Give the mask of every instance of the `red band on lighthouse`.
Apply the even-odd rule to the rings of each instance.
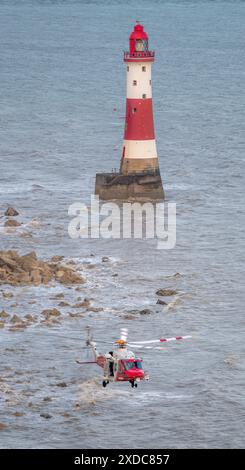
[[[127,99],[126,104],[126,111],[125,128],[124,139],[129,140],[150,140],[155,139],[153,118],[152,99],[144,99],[140,100],[136,99]]]

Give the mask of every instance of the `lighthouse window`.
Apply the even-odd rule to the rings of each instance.
[[[144,66],[142,66],[142,71],[145,72],[146,71],[146,67]]]
[[[137,84],[137,80],[133,80],[133,85],[136,86]]]
[[[151,85],[151,80],[149,80],[149,84]]]
[[[146,94],[143,94],[142,97],[144,100],[146,98]]]
[[[136,113],[137,109],[138,108],[132,108],[132,113]]]
[[[127,71],[129,71],[129,66],[127,66]]]

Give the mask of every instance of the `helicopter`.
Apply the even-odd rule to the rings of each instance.
[[[143,370],[142,363],[143,362],[142,358],[136,356],[128,347],[131,349],[154,349],[158,350],[165,349],[160,346],[155,346],[155,344],[181,340],[184,339],[189,339],[193,336],[180,336],[169,338],[162,338],[155,340],[151,340],[129,343],[127,341],[128,329],[122,327],[120,338],[113,343],[108,343],[115,345],[114,349],[105,354],[98,353],[96,344],[91,335],[90,327],[87,327],[87,333],[86,348],[90,348],[92,355],[92,360],[83,361],[77,360],[77,364],[96,364],[103,369],[103,377],[102,386],[105,387],[111,382],[129,382],[133,388],[138,386],[138,383],[143,380],[149,380],[149,375]]]

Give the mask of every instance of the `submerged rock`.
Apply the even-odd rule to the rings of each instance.
[[[16,227],[21,226],[21,223],[16,220],[12,219],[9,219],[5,221],[4,226],[5,227]]]
[[[179,293],[176,290],[168,288],[164,288],[166,289],[160,289],[156,291],[156,294],[160,296],[171,296],[176,295]]]

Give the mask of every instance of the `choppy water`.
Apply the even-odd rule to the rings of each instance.
[[[241,1],[173,1],[106,2],[2,0],[0,6],[0,103],[0,202],[1,216],[7,204],[17,207],[26,225],[13,232],[0,231],[0,249],[14,248],[22,252],[34,250],[44,259],[59,253],[77,262],[88,280],[80,292],[54,284],[45,288],[9,288],[1,286],[1,292],[14,292],[14,299],[0,298],[0,307],[11,313],[36,315],[38,321],[20,333],[11,331],[6,327],[0,330],[1,346],[0,382],[0,422],[7,425],[0,433],[0,447],[5,448],[53,448],[128,447],[143,448],[244,447],[244,380],[245,376],[244,317],[244,209],[243,204],[244,180],[244,36],[245,4]],[[153,76],[155,123],[162,176],[168,201],[176,201],[178,209],[176,249],[158,252],[154,240],[136,241],[70,240],[67,234],[67,207],[74,201],[88,201],[93,188],[95,172],[118,167],[123,132],[125,73],[122,57],[132,25],[139,17],[150,36],[151,46],[157,53]],[[146,369],[150,372],[151,380],[132,391],[127,384],[114,384],[102,390],[99,369],[80,367],[74,362],[80,355],[85,325],[92,324],[97,339],[115,339],[121,326],[129,328],[130,336],[136,339],[192,333],[194,340],[179,344],[171,344],[161,353],[146,352],[143,356]],[[58,306],[59,301],[53,297],[61,291],[72,306],[79,296],[93,297],[93,306],[104,307],[104,311],[87,313],[82,317],[70,317],[71,307],[60,308],[64,320],[51,328],[39,323],[41,309]],[[178,296],[168,300],[168,308],[156,304],[156,290],[161,287],[171,287],[178,290]],[[130,310],[152,309],[152,315],[130,314]],[[101,256],[110,256],[110,262],[102,263]],[[51,414],[50,420],[40,417],[42,413]],[[64,381],[67,387],[57,386]]]

